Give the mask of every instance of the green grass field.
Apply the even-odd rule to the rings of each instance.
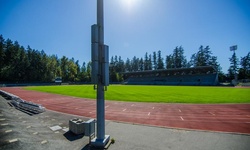
[[[250,88],[244,88],[222,87],[213,87],[191,86],[141,86],[119,85],[111,85],[105,93],[105,99],[110,100],[122,101],[141,102],[171,103],[198,103],[203,104],[212,103],[250,103]],[[48,86],[26,87],[25,89],[45,92],[65,95],[78,97],[85,98],[96,99],[96,92],[93,88],[93,85],[70,85],[68,86]]]

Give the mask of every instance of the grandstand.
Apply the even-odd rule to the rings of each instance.
[[[153,70],[147,71],[129,72],[123,73],[124,83],[124,84],[133,85],[200,85],[205,86],[218,85],[218,74],[214,67],[210,66],[201,66],[203,67],[182,68],[175,69],[171,69]]]

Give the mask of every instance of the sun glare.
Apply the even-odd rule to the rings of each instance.
[[[127,9],[131,9],[132,7],[136,7],[135,6],[138,2],[138,0],[121,0],[123,6],[127,8]]]
[[[134,1],[136,0],[122,0],[123,5],[130,6],[133,2]]]

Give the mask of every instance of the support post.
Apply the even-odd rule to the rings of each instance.
[[[106,66],[102,64],[107,63],[103,61],[106,60],[107,60],[108,55],[104,54],[104,31],[103,4],[103,0],[97,0],[97,16],[98,36],[98,72],[97,77],[97,107],[96,105],[97,111],[97,136],[91,141],[91,145],[96,146],[94,147],[99,147],[104,148],[108,141],[109,141],[110,137],[109,135],[105,135],[105,105],[104,88],[106,81],[103,81],[107,78],[105,77],[107,74],[103,73],[108,71],[104,69],[108,69],[108,67],[103,67]]]

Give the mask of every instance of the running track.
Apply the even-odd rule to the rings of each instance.
[[[201,104],[173,104],[151,103],[116,102],[114,101],[105,101],[105,119],[110,120],[140,124],[150,125],[163,127],[178,128],[201,130],[225,132],[240,133],[246,134],[250,134],[250,104],[219,104],[215,105],[211,104],[207,105]],[[60,112],[77,115],[94,118],[96,117],[96,101],[86,99],[39,92],[33,91],[28,91],[21,88],[0,88],[0,89],[10,93],[14,94],[27,101],[32,101],[32,102],[41,104],[48,109]]]

